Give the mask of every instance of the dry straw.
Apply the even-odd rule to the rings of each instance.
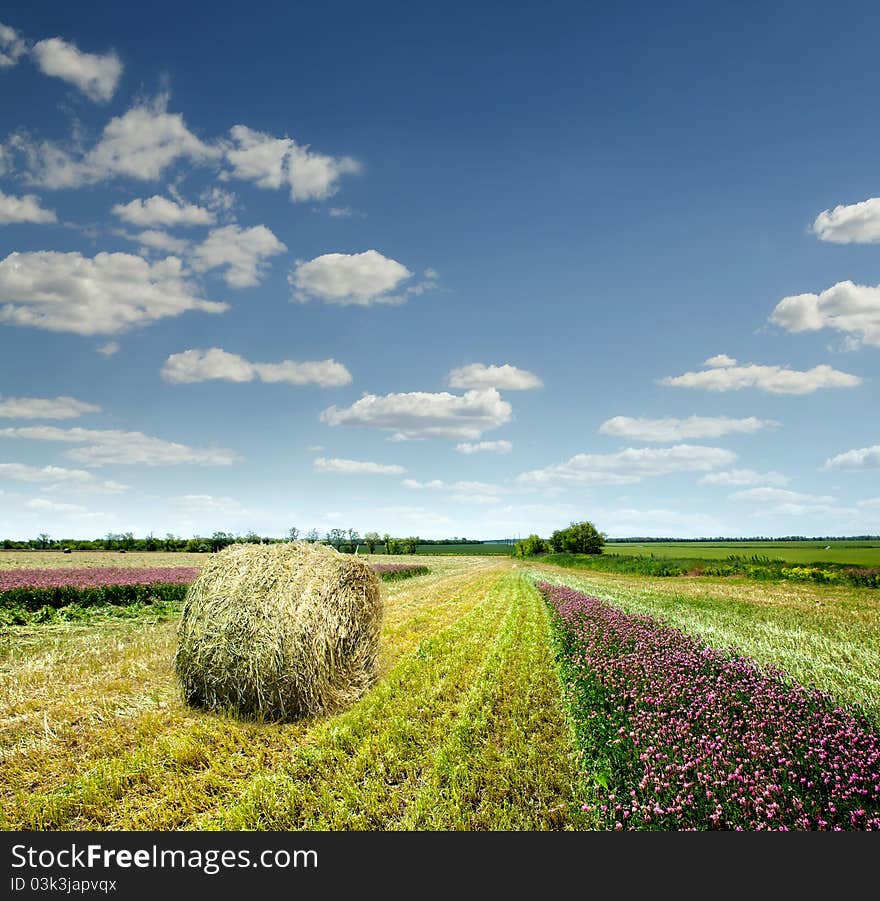
[[[269,545],[233,545],[211,557],[189,589],[178,633],[179,643],[174,663],[187,703],[212,710],[227,710],[246,717],[275,720],[286,720],[337,711],[361,696],[375,682],[382,611],[381,583],[371,567],[354,557],[325,546],[294,542]]]

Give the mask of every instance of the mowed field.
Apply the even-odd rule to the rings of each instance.
[[[676,558],[723,559],[732,555],[747,557],[759,556],[782,560],[793,563],[839,563],[870,567],[880,565],[880,541],[726,542],[631,542],[610,542],[605,545],[603,553],[614,555],[667,557]]]
[[[430,574],[382,585],[386,608],[381,647],[381,675],[375,687],[349,710],[335,716],[286,724],[247,722],[190,709],[181,702],[172,667],[178,617],[141,617],[11,628],[0,635],[0,827],[10,829],[522,830],[614,828],[599,806],[608,779],[578,755],[576,731],[565,702],[548,605],[535,586],[536,580],[561,581],[604,599],[626,613],[649,614],[710,644],[747,654],[763,666],[780,667],[799,683],[831,693],[835,699],[880,724],[880,592],[839,586],[757,584],[739,579],[686,578],[668,580],[600,573],[578,573],[497,556],[418,556]],[[72,565],[193,566],[205,561],[204,554],[12,554],[0,556],[6,568]]]

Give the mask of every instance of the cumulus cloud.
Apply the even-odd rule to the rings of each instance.
[[[403,480],[401,484],[406,487],[419,490],[424,489],[437,490],[441,490],[447,487],[445,482],[441,480],[422,481],[408,478]]]
[[[506,440],[496,440],[494,441],[464,442],[457,444],[455,450],[459,453],[470,455],[480,453],[488,453],[507,454],[511,452],[513,446],[511,442]]]
[[[26,51],[27,46],[16,30],[0,22],[0,69],[7,68],[14,66]]]
[[[128,486],[115,481],[103,481],[96,479],[92,473],[82,470],[51,466],[38,467],[19,463],[0,463],[0,480],[5,479],[37,484],[46,492],[64,491],[65,492],[113,494],[119,494],[127,490]]]
[[[158,195],[145,199],[135,199],[126,204],[115,204],[112,209],[113,214],[129,224],[144,228],[159,226],[165,228],[180,226],[212,225],[215,221],[215,214],[208,209],[184,202],[180,202]]]
[[[614,454],[577,454],[565,462],[520,474],[516,480],[518,484],[533,487],[550,487],[584,483],[624,484],[639,482],[644,477],[658,476],[681,472],[708,471],[730,465],[736,458],[736,454],[726,449],[694,445],[681,444],[668,448],[648,448],[640,449],[628,448]]]
[[[331,426],[352,425],[374,428],[391,432],[394,440],[441,438],[469,440],[479,439],[484,432],[501,426],[511,420],[512,406],[503,400],[495,389],[469,391],[463,394],[415,392],[390,394],[382,396],[367,394],[347,408],[330,407],[321,412],[320,419]]]
[[[308,261],[297,261],[295,268],[288,278],[295,299],[302,303],[314,299],[332,304],[368,306],[374,304],[401,303],[406,295],[393,293],[403,281],[412,277],[413,273],[400,263],[373,250],[363,252],[354,254],[333,253],[325,254]]]
[[[739,390],[752,387],[774,394],[804,395],[823,388],[838,388],[855,387],[863,383],[860,377],[845,373],[823,364],[806,371],[795,370],[777,365],[744,364],[719,366],[696,372],[687,372],[679,376],[667,377],[660,380],[662,385],[722,392]]]
[[[770,321],[790,332],[816,331],[827,328],[833,329],[846,335],[851,347],[857,347],[862,344],[880,347],[880,286],[859,285],[847,280],[836,284],[819,294],[806,293],[783,298],[776,307],[770,317]]]
[[[122,253],[100,253],[91,259],[78,253],[40,252],[13,253],[0,262],[0,322],[84,335],[114,334],[167,317],[176,317],[191,309],[218,314],[228,309],[227,304],[209,301],[197,296],[197,289],[187,278],[181,261],[174,257],[151,263],[138,256]]]
[[[232,451],[220,448],[196,448],[147,435],[143,433],[118,430],[100,430],[77,428],[64,429],[53,426],[30,426],[0,429],[0,438],[49,441],[82,445],[67,451],[66,457],[93,467],[112,464],[155,466],[180,464],[229,465],[239,460],[238,456]]]
[[[880,468],[880,444],[868,447],[850,450],[835,456],[827,460],[824,465],[824,469],[859,470]]]
[[[98,353],[99,353],[106,357],[112,356],[119,352],[120,346],[118,342],[112,341],[99,346],[97,349]]]
[[[123,177],[144,181],[156,181],[176,161],[184,159],[199,163],[218,158],[219,151],[201,140],[188,129],[181,114],[167,113],[168,97],[163,95],[150,102],[145,102],[135,106],[106,125],[99,141],[89,150],[67,146],[51,141],[37,141],[25,132],[16,133],[5,143],[6,152],[19,154],[24,159],[23,174],[28,182],[52,189],[77,187]]]
[[[136,234],[127,236],[130,240],[138,242],[142,246],[139,251],[143,254],[148,254],[151,249],[165,253],[178,255],[186,253],[191,245],[187,240],[177,238],[161,230],[149,229]]]
[[[703,365],[707,367],[714,368],[734,366],[737,364],[737,360],[725,354],[719,354],[705,360]]]
[[[858,243],[880,243],[880,198],[870,198],[864,201],[848,205],[839,205],[831,210],[826,209],[817,216],[811,230],[820,240],[837,244]]]
[[[500,365],[488,365],[480,363],[473,363],[450,371],[447,380],[450,387],[462,389],[473,389],[496,388],[502,390],[526,390],[543,387],[543,383],[537,375],[509,364]]]
[[[227,352],[220,348],[211,348],[207,350],[191,349],[168,357],[161,371],[162,378],[171,383],[193,383],[211,380],[222,380],[234,382],[249,382],[256,379],[268,383],[283,382],[294,385],[316,384],[322,387],[336,387],[349,384],[353,378],[346,367],[332,359],[320,361],[298,361],[285,360],[278,363],[253,363],[239,355]]]
[[[267,259],[288,249],[267,227],[261,225],[243,229],[236,225],[229,225],[211,231],[205,241],[194,249],[192,255],[192,267],[200,273],[216,268],[222,268],[224,281],[231,287],[240,288],[257,285],[267,270]]]
[[[0,225],[19,223],[31,223],[38,224],[53,223],[57,221],[57,216],[55,212],[42,207],[39,200],[35,195],[29,194],[20,197],[6,194],[0,190]]]
[[[0,418],[37,419],[57,419],[61,420],[75,418],[87,413],[100,412],[101,408],[96,405],[81,401],[69,396],[59,396],[55,398],[13,397],[0,397]]]
[[[736,419],[725,417],[702,417],[694,415],[685,419],[667,418],[634,418],[622,416],[614,417],[602,423],[599,429],[600,433],[637,440],[662,443],[696,439],[717,438],[732,433],[751,433],[776,424],[775,422],[751,417]]]
[[[301,145],[291,138],[276,138],[241,125],[231,128],[232,143],[226,149],[226,160],[231,166],[231,177],[254,182],[258,187],[271,189],[288,188],[291,200],[295,202],[326,199],[337,192],[341,175],[358,173],[361,168],[357,161],[347,156],[335,157],[312,151],[308,145]]]
[[[58,37],[37,42],[31,51],[37,65],[44,74],[59,78],[73,85],[90,99],[97,102],[107,102],[112,98],[123,71],[123,65],[116,53],[96,54],[81,51],[73,44]]]
[[[382,475],[398,475],[407,472],[404,467],[394,464],[383,464],[367,461],[361,461],[339,458],[328,458],[320,457],[313,460],[313,468],[316,473],[330,473],[350,475],[377,474]]]
[[[781,473],[774,471],[761,472],[750,469],[735,469],[705,475],[699,479],[698,484],[703,485],[736,486],[758,486],[762,485],[777,486],[784,486],[789,482],[789,478]]]

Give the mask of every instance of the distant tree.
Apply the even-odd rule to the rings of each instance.
[[[392,546],[393,540],[388,533],[384,533],[382,537],[382,541],[384,545],[386,555],[389,555],[393,553]]]
[[[550,544],[536,534],[531,534],[526,538],[516,543],[515,550],[515,555],[521,557],[530,557],[546,553],[550,550]]]
[[[52,546],[52,540],[50,536],[46,533],[40,533],[37,538],[37,547],[40,549],[46,549]]]
[[[151,532],[144,540],[144,550],[150,552],[154,552],[158,549],[159,543],[155,537]]]
[[[244,539],[243,539],[245,543],[254,544],[262,544],[262,538],[255,531],[251,530],[245,534]]]
[[[417,548],[420,542],[420,538],[417,536],[410,536],[410,537],[403,539],[401,543],[403,548],[403,553],[410,554],[417,554]]]
[[[300,535],[300,531],[297,527],[293,526],[288,530],[288,541],[296,541]]]
[[[347,541],[345,546],[345,550],[350,553],[355,553],[360,539],[359,533],[353,529],[348,529],[346,533]]]
[[[365,534],[364,541],[368,548],[370,554],[374,554],[376,546],[380,541],[380,537],[377,532],[372,532],[372,531]]]
[[[327,533],[326,539],[329,544],[338,550],[345,539],[345,530],[334,528]]]
[[[551,535],[550,544],[554,551],[576,554],[601,554],[605,541],[605,535],[599,532],[591,522],[584,521],[570,524],[568,528],[556,531]]]
[[[318,530],[312,527],[306,534],[305,540],[311,543],[315,543],[319,541],[320,537]]]

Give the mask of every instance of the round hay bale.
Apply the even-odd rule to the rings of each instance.
[[[337,711],[361,696],[375,682],[383,606],[379,578],[366,563],[327,546],[298,542],[268,545],[232,545],[211,557],[188,590],[178,634],[175,668],[187,703],[211,710],[228,710],[247,718],[286,720]]]

